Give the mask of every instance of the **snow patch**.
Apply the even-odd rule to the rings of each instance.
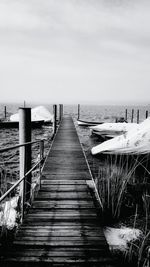
[[[6,202],[2,204],[0,214],[0,226],[1,226],[5,225],[7,229],[11,230],[12,229],[16,226],[17,212],[18,200],[19,198],[17,197],[12,198],[11,200],[7,201]]]
[[[129,242],[137,240],[142,234],[142,232],[138,229],[130,228],[126,227],[118,228],[107,227],[104,231],[105,236],[110,248],[110,250],[117,250],[126,251],[128,248],[128,244]]]

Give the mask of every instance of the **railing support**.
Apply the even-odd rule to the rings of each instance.
[[[41,189],[41,185],[42,171],[41,173],[42,166],[42,162],[43,164],[42,159],[44,159],[44,140],[41,140],[40,143],[40,169],[39,167],[40,171],[40,187]]]
[[[19,111],[19,140],[20,144],[24,143],[31,142],[31,108],[20,108]],[[32,163],[31,152],[31,144],[28,145],[23,147],[20,147],[20,178],[24,176],[31,168]],[[20,192],[21,196],[21,200],[22,218],[24,217],[24,204],[27,202],[29,202],[31,193],[31,174],[32,173],[28,174],[22,183],[21,189]]]

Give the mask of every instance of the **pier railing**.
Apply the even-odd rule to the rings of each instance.
[[[39,152],[38,157],[36,161],[31,168],[27,171],[21,176],[20,174],[20,179],[15,182],[9,189],[4,192],[1,192],[0,201],[0,211],[1,227],[5,226],[6,228],[10,228],[15,225],[15,219],[19,219],[21,222],[24,217],[25,214],[30,206],[35,195],[41,184],[41,172],[45,157],[44,154],[44,140],[36,140],[38,141],[29,142],[17,145],[2,149],[0,149],[0,154],[6,152],[10,150],[22,149],[20,161],[20,169],[24,170],[25,172],[26,166],[26,152],[27,152],[26,148],[34,144],[38,144],[39,146]],[[3,182],[6,183],[5,178],[6,178],[4,173],[3,172],[4,177],[3,178]],[[1,185],[2,183],[2,174],[1,176]]]

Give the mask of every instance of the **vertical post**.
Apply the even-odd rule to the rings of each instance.
[[[128,118],[128,110],[126,108],[125,113],[125,119],[127,122]]]
[[[5,105],[4,110],[4,116],[6,120],[7,114],[7,110]]]
[[[31,108],[19,108],[19,143],[21,144],[29,142],[31,142]],[[31,168],[31,144],[19,148],[21,149],[20,150],[20,178],[22,178]],[[23,180],[21,188],[21,195],[22,201],[21,205],[22,211],[22,219],[24,216],[24,204],[30,200],[31,190],[31,174],[30,174]]]
[[[146,110],[146,120],[148,117],[148,110]]]
[[[140,117],[139,108],[137,111],[137,124],[139,124],[139,115]]]
[[[80,104],[78,104],[78,118],[77,118],[79,121],[80,117]]]
[[[61,116],[63,119],[63,103],[61,106]]]
[[[134,117],[134,109],[132,109],[131,119],[131,123],[133,123]]]
[[[59,122],[61,122],[63,115],[63,105],[61,104],[59,104]]]
[[[53,124],[53,134],[55,135],[56,134],[57,126],[57,105],[53,105],[53,117],[54,115]]]

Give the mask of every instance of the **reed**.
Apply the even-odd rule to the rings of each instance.
[[[129,160],[127,157],[125,162],[121,156],[118,161],[117,156],[114,160],[114,158],[110,156],[109,158],[107,157],[104,162],[103,166],[100,167],[97,178],[96,177],[96,182],[99,194],[100,197],[102,202],[103,208],[103,217],[104,223],[105,225],[109,225],[117,221],[122,217],[127,204],[127,194],[126,190],[128,182],[133,183],[135,180],[135,171],[138,164],[139,163],[135,162],[131,165]]]
[[[103,224],[106,226],[114,225],[116,223],[122,223],[134,229],[139,228],[144,234],[136,241],[130,243],[129,248],[124,255],[127,262],[133,266],[140,267],[146,267],[150,266],[150,251],[148,241],[150,237],[149,217],[150,205],[150,189],[144,187],[144,191],[140,190],[139,193],[135,191],[132,197],[129,193],[128,190],[129,185],[135,187],[133,186],[137,186],[142,185],[141,181],[145,184],[149,179],[150,173],[148,167],[148,157],[136,157],[132,162],[131,157],[116,157],[110,156],[105,158],[103,165],[100,168],[98,174],[96,178],[96,182],[100,198],[102,202],[103,208]],[[142,177],[137,175],[143,173]],[[138,172],[141,167],[142,171]]]

